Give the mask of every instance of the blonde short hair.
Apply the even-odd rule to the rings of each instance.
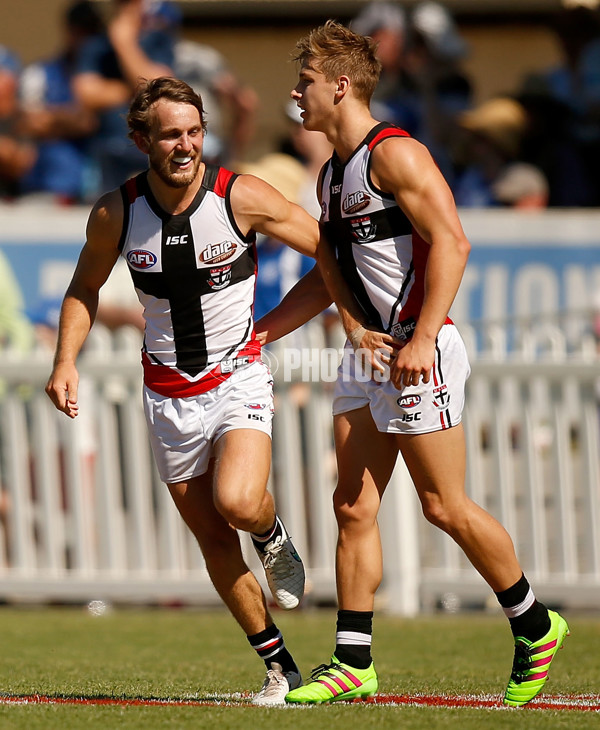
[[[327,81],[333,81],[341,75],[348,76],[358,98],[368,104],[376,88],[381,71],[381,64],[376,55],[377,44],[370,37],[359,35],[336,21],[328,20],[325,24],[316,28],[298,41],[292,54],[292,59],[302,64],[313,62],[316,70],[324,74]]]

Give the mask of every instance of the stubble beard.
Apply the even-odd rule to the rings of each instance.
[[[191,170],[187,171],[182,171],[172,172],[170,167],[172,156],[160,163],[158,163],[149,155],[149,166],[167,186],[178,189],[186,187],[192,184],[197,177],[201,162],[200,155],[195,155],[193,159],[193,166]]]

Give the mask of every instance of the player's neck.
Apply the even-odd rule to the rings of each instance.
[[[183,187],[173,187],[164,182],[155,171],[150,168],[148,174],[148,183],[154,197],[161,208],[166,212],[172,215],[176,215],[185,211],[193,201],[201,186],[205,170],[205,164],[201,163],[195,179],[190,185]]]
[[[370,131],[378,122],[372,117],[367,107],[360,114],[346,115],[340,116],[329,138],[333,145],[339,158],[344,162],[348,159]]]

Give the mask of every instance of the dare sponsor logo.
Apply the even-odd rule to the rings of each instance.
[[[199,257],[201,263],[206,264],[212,264],[219,263],[228,259],[235,253],[237,246],[235,242],[231,241],[225,241],[218,243],[214,243],[208,244],[200,254]]]
[[[371,198],[366,192],[360,190],[349,194],[345,198],[342,204],[343,212],[347,214],[354,214],[364,209],[369,205]]]
[[[422,399],[420,395],[415,394],[401,396],[397,399],[397,403],[401,408],[406,409],[410,409],[414,408],[420,404]]]
[[[127,255],[127,260],[131,267],[138,270],[146,270],[154,266],[157,261],[156,255],[150,251],[139,249],[131,250]]]
[[[265,409],[266,405],[267,404],[261,403],[247,403],[246,402],[245,407],[251,410],[261,410]]]

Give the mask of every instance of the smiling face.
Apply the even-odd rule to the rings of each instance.
[[[150,113],[150,129],[148,135],[135,134],[134,138],[139,148],[148,155],[150,168],[168,187],[179,188],[189,186],[196,179],[201,163],[203,136],[202,123],[198,109],[190,104],[176,102],[161,98],[153,106]]]

